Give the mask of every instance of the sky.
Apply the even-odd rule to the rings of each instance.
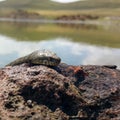
[[[64,3],[74,2],[78,1],[82,1],[80,0],[50,0],[52,1]]]
[[[4,1],[6,0],[0,0],[0,2]]]

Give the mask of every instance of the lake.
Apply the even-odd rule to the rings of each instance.
[[[35,50],[42,49],[48,49],[53,51],[58,54],[57,55],[61,57],[62,61],[62,62],[73,65],[89,65],[87,64],[96,65],[114,64],[117,65],[120,69],[120,26],[116,25],[106,24],[108,25],[104,25],[82,24],[78,24],[50,23],[40,23],[8,22],[0,22],[0,67],[3,67],[10,62],[20,57],[28,54]]]

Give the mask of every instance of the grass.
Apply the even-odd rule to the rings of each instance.
[[[105,9],[90,10],[76,10],[78,11],[74,10],[60,10],[56,11],[48,10],[50,11],[46,10],[27,10],[30,12],[36,12],[45,17],[46,18],[52,18],[53,19],[60,16],[66,15],[70,16],[68,15],[76,15],[80,14],[83,15],[81,14],[86,15],[96,15],[100,17],[111,16],[119,16],[120,10],[120,9],[107,9],[103,8]]]
[[[7,8],[11,8],[18,9],[22,8],[33,9],[48,10],[62,10],[60,9],[65,10],[84,10],[82,9],[86,10],[85,9],[91,10],[90,9],[108,8],[119,8],[120,4],[120,0],[89,0],[74,2],[75,3],[62,4],[48,0],[36,0],[34,3],[34,0],[19,0],[21,1],[15,0],[7,0],[3,2],[1,2],[0,7]]]
[[[108,16],[119,16],[120,10],[120,8],[112,9],[107,9],[103,8],[105,9],[101,8],[103,9],[99,9],[93,10],[94,9],[90,10],[55,10],[57,11],[51,10],[47,10],[31,9],[30,9],[25,10],[29,12],[32,13],[30,12],[38,13],[45,18],[50,19],[54,19],[61,16],[65,15],[69,16],[70,15],[79,15],[77,14],[83,15],[81,14],[86,15],[95,15],[100,17],[100,18]],[[1,9],[0,12],[0,17],[4,16],[8,16],[10,14],[14,11],[15,11],[15,10],[11,8],[12,9],[5,9],[7,10]]]
[[[0,16],[3,15],[10,13],[11,11],[15,11],[19,9],[23,9],[29,11],[33,11],[38,13],[46,17],[47,18],[56,18],[57,16],[66,15],[83,14],[92,14],[102,16],[112,15],[119,16],[120,10],[120,0],[89,0],[74,2],[75,3],[62,4],[48,0],[36,0],[35,2],[32,0],[19,0],[21,1],[15,0],[7,0],[5,1],[0,3]]]

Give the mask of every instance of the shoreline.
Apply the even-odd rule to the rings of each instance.
[[[120,21],[116,20],[100,20],[102,21],[98,20],[84,20],[86,21],[78,20],[56,20],[42,19],[34,19],[20,18],[12,18],[0,17],[0,22],[19,22],[34,23],[41,23],[46,24],[47,23],[52,24],[56,23],[67,24],[83,24],[98,25],[104,25],[102,26],[106,25],[104,26],[109,25],[111,25],[115,23],[116,26],[116,24],[119,25],[120,23],[119,24]]]

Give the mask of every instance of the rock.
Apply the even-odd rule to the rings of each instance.
[[[116,120],[120,119],[120,79],[120,70],[107,68],[102,66],[72,66],[65,64],[61,64],[57,67],[52,67],[52,68],[45,66],[41,65],[31,66],[27,64],[22,64],[18,66],[9,67],[1,68],[0,71],[0,119],[3,120],[34,120]]]
[[[106,67],[112,69],[116,69],[118,67],[115,65],[103,65],[103,67]]]

